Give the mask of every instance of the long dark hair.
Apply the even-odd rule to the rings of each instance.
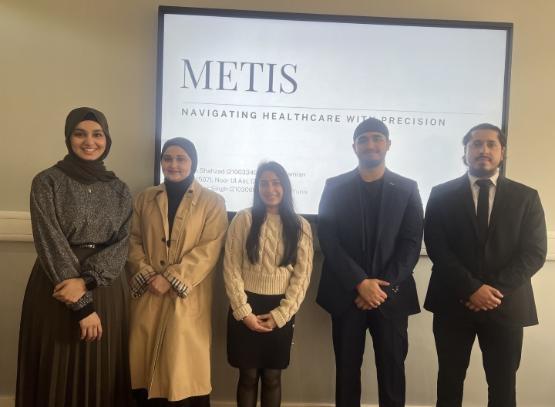
[[[279,213],[283,227],[283,238],[284,250],[283,257],[279,266],[295,265],[297,258],[297,248],[300,237],[301,229],[301,224],[299,218],[294,211],[291,184],[287,173],[283,167],[276,162],[270,161],[260,165],[257,170],[254,185],[254,194],[252,212],[252,224],[246,242],[246,249],[248,258],[252,265],[259,261],[260,233],[261,227],[265,220],[267,215],[267,211],[266,206],[260,197],[259,186],[260,179],[263,172],[267,171],[275,173],[279,179],[283,190],[283,195],[282,200],[279,205]]]

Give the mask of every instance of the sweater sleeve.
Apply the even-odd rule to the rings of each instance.
[[[248,211],[242,211],[237,214],[232,221],[228,230],[225,246],[224,265],[223,269],[224,281],[227,295],[229,299],[234,318],[240,320],[252,313],[252,309],[247,300],[247,296],[244,289],[244,283],[241,270],[245,254],[245,243],[247,234],[250,228],[250,215]]]
[[[314,256],[312,234],[310,224],[303,218],[301,218],[301,235],[298,246],[297,253],[297,260],[295,265],[285,293],[285,298],[280,301],[280,305],[270,312],[276,323],[279,328],[283,327],[296,313],[305,297],[313,267],[313,254]]]
[[[54,205],[56,185],[52,179],[40,175],[35,177],[32,183],[30,199],[30,207],[34,244],[41,264],[53,286],[68,279],[81,277],[79,261],[73,252],[69,243],[60,226]],[[79,320],[94,312],[92,294],[88,291],[76,302],[67,306],[73,310]]]

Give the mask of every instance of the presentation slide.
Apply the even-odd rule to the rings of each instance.
[[[228,210],[234,212],[252,205],[254,179],[257,166],[264,161],[277,161],[285,167],[291,178],[296,211],[303,214],[317,214],[319,200],[327,178],[352,170],[358,165],[352,148],[354,128],[365,119],[372,116],[385,122],[390,131],[391,147],[386,159],[388,169],[417,181],[425,205],[432,186],[464,174],[462,137],[470,127],[485,121],[502,127],[509,30],[492,27],[436,26],[296,20],[283,19],[163,13],[161,21],[161,81],[159,85],[159,134],[161,145],[167,139],[179,136],[189,138],[197,147],[199,160],[196,178],[200,183],[224,196]]]

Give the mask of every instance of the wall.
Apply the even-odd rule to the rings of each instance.
[[[29,186],[33,175],[57,161],[64,155],[63,128],[65,115],[71,108],[81,105],[95,106],[107,113],[114,142],[108,165],[136,192],[151,184],[153,175],[155,91],[157,2],[148,0],[99,0],[92,2],[69,0],[3,0],[0,4],[0,114],[2,148],[0,152],[0,211],[27,211]],[[549,230],[555,230],[555,193],[550,177],[542,175],[555,173],[555,161],[550,158],[555,142],[551,136],[551,97],[555,92],[555,55],[552,51],[552,40],[555,36],[555,3],[545,0],[436,1],[432,0],[347,0],[340,2],[330,0],[234,1],[205,1],[167,1],[166,5],[401,17],[511,22],[515,24],[509,120],[508,176],[539,189],[546,212]],[[328,317],[313,302],[320,270],[316,267],[312,286],[297,323],[291,366],[284,375],[284,401],[327,404],[333,400],[334,369]],[[527,407],[554,405],[555,390],[548,379],[555,376],[555,357],[549,346],[555,331],[554,300],[549,287],[555,286],[555,263],[548,263],[534,280],[541,325],[527,329],[518,385],[520,405]],[[33,244],[6,237],[0,244],[0,328],[0,397],[13,395],[20,304],[28,274],[34,260]],[[414,405],[432,405],[434,396],[436,362],[429,312],[410,318],[410,349],[407,361],[408,401]],[[214,400],[233,400],[235,373],[225,362],[225,322],[226,303],[218,273],[218,299],[214,308]],[[467,378],[465,405],[485,405],[485,386],[479,356],[476,351]],[[364,371],[365,388],[363,398],[368,403],[376,403],[375,375],[369,346]],[[422,258],[416,270],[420,298],[424,295],[430,268],[428,258]],[[0,216],[0,234],[12,224]],[[316,265],[322,262],[318,255]]]

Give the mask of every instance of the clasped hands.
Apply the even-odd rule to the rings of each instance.
[[[385,302],[388,296],[382,288],[390,285],[389,282],[378,279],[365,279],[360,283],[356,287],[358,294],[355,300],[356,307],[362,310],[366,310],[375,309]]]
[[[72,278],[63,281],[57,284],[54,289],[52,296],[56,299],[66,304],[74,304],[85,294],[87,290],[85,284],[84,278]]]
[[[465,306],[472,311],[476,312],[481,311],[485,311],[492,310],[499,306],[502,301],[503,295],[500,291],[493,287],[486,284],[483,284],[478,290],[473,293],[465,303]]]
[[[66,304],[74,304],[87,292],[84,279],[80,278],[72,278],[63,281],[56,285],[53,292],[53,297],[58,300]],[[80,339],[90,342],[101,339],[103,330],[100,318],[96,312],[93,312],[79,321],[80,333]]]
[[[149,292],[155,295],[161,296],[167,293],[171,289],[171,285],[167,279],[163,275],[159,274],[155,274],[155,275],[151,277],[148,281],[148,288]]]
[[[251,313],[245,317],[242,321],[249,329],[255,332],[264,333],[270,332],[278,326],[270,313],[258,315]]]

